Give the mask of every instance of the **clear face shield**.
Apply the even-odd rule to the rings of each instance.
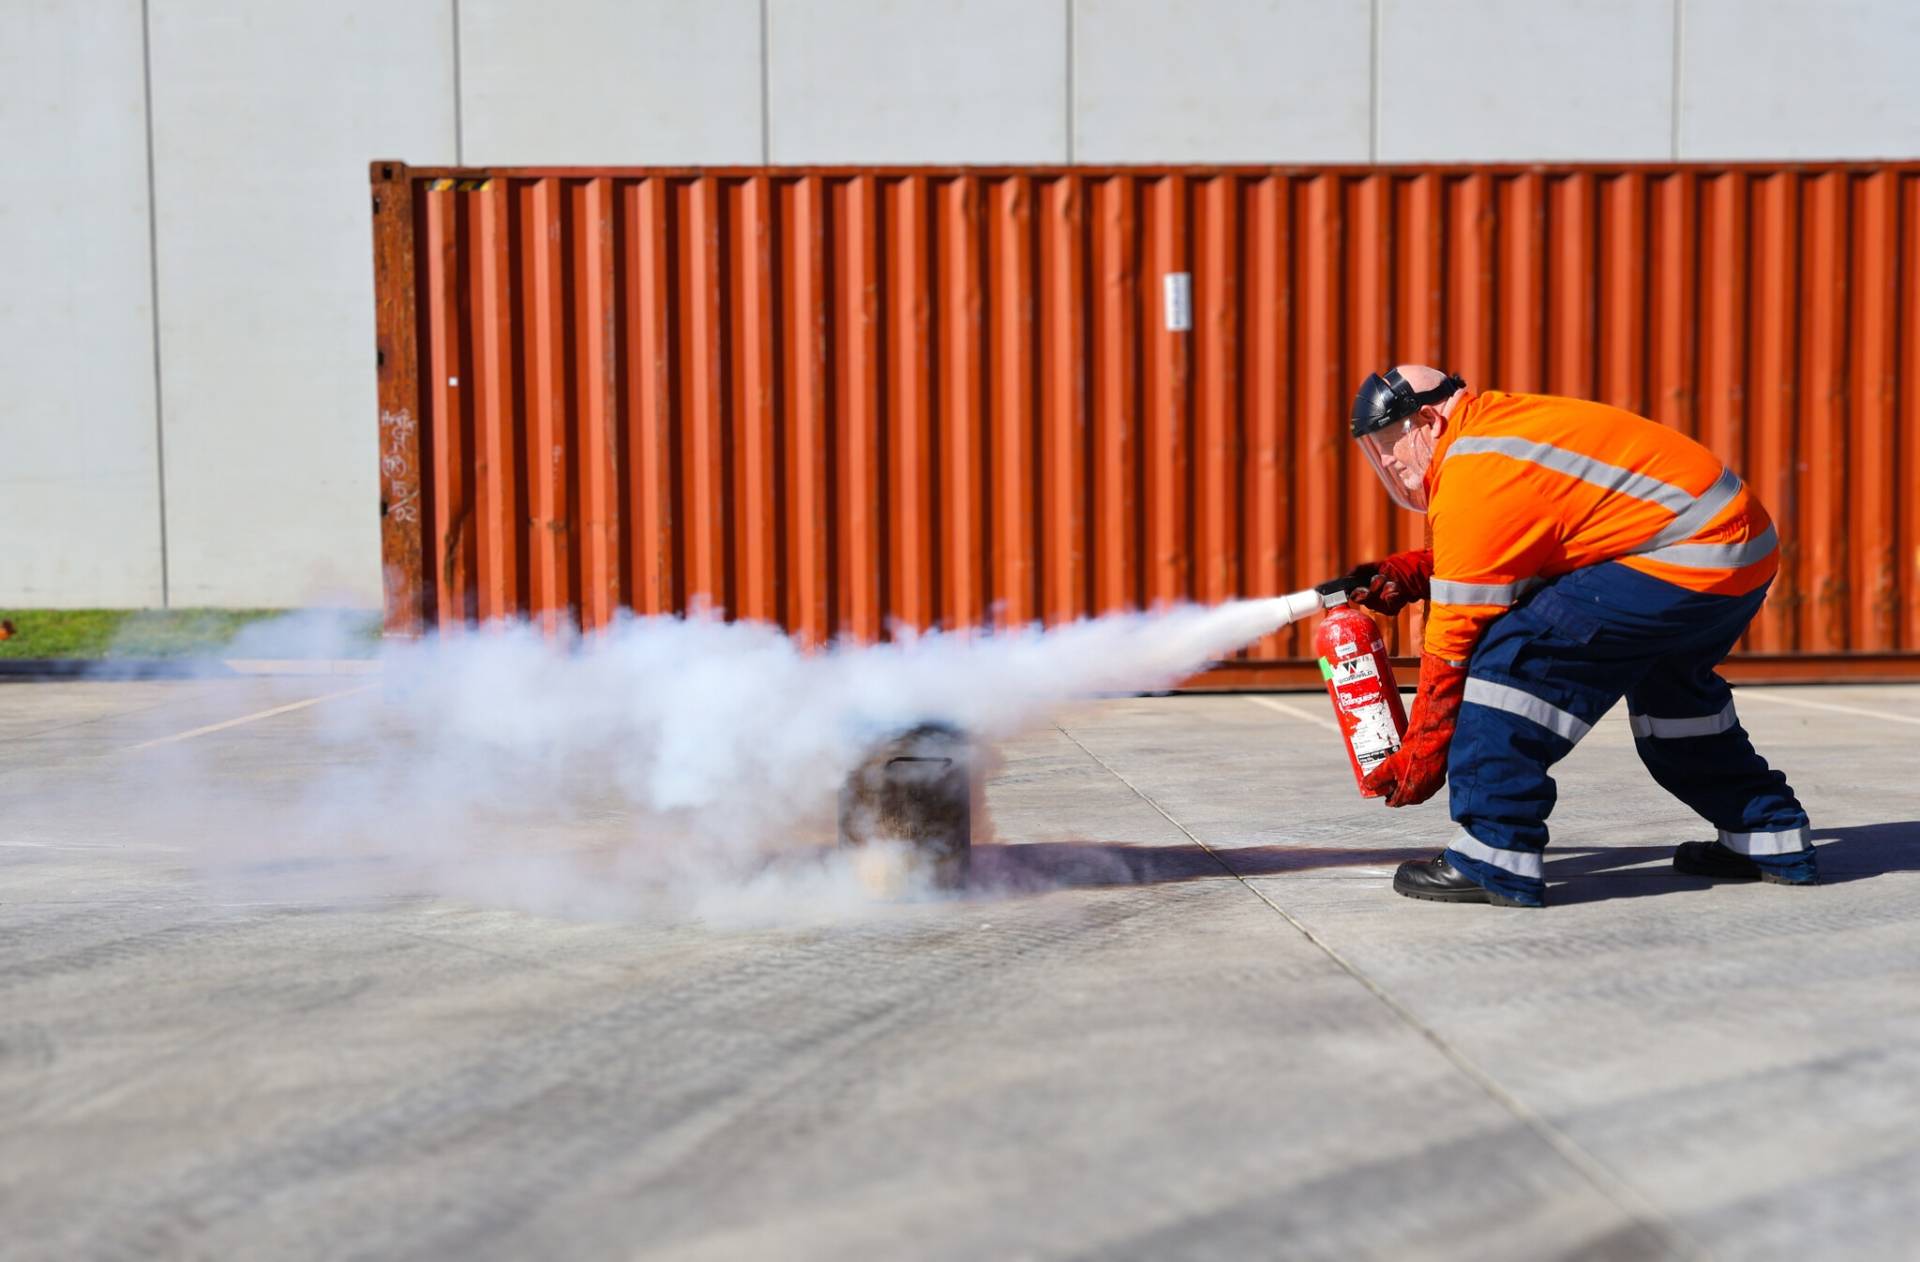
[[[1429,506],[1425,477],[1433,452],[1432,438],[1413,417],[1356,438],[1360,449],[1396,504],[1410,511],[1424,514]]]
[[[1372,373],[1361,385],[1355,397],[1351,417],[1351,434],[1396,504],[1412,512],[1426,513],[1429,504],[1426,477],[1434,455],[1434,426],[1421,420],[1422,410],[1439,405],[1465,387],[1464,378],[1451,374],[1426,391],[1416,391],[1396,368],[1383,376]]]

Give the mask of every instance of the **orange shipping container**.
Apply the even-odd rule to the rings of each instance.
[[[703,607],[780,624],[809,641],[883,638],[896,623],[918,628],[1057,622],[1105,611],[1286,592],[1420,540],[1421,521],[1392,508],[1344,437],[1349,392],[1364,373],[1401,360],[1435,362],[1482,386],[1599,398],[1698,436],[1752,482],[1780,524],[1784,567],[1734,673],[1751,678],[1920,677],[1920,165],[1243,169],[417,169],[382,161],[372,166],[387,630],[408,635],[520,614],[594,629],[625,607],[650,615]],[[1275,635],[1195,682],[1204,687],[1314,682],[1303,628]]]

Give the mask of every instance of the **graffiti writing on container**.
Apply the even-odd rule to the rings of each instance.
[[[387,515],[396,522],[415,523],[419,518],[419,488],[414,459],[417,423],[405,408],[394,411],[383,410],[380,417],[382,440],[381,471],[388,484]]]

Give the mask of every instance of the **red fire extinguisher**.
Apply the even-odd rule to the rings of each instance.
[[[1351,605],[1345,585],[1337,581],[1317,587],[1326,613],[1315,633],[1315,649],[1355,775],[1365,797],[1379,796],[1364,790],[1364,778],[1401,745],[1408,723],[1383,639],[1373,618]]]

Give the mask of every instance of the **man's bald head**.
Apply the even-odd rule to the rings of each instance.
[[[1431,366],[1419,364],[1404,364],[1396,366],[1395,370],[1416,393],[1424,393],[1440,386],[1449,379],[1449,374]],[[1433,413],[1441,417],[1449,416],[1462,395],[1458,390],[1431,407]]]
[[[1436,387],[1446,380],[1447,374],[1440,370],[1431,366],[1415,364],[1403,364],[1394,368],[1416,393],[1423,393]]]

